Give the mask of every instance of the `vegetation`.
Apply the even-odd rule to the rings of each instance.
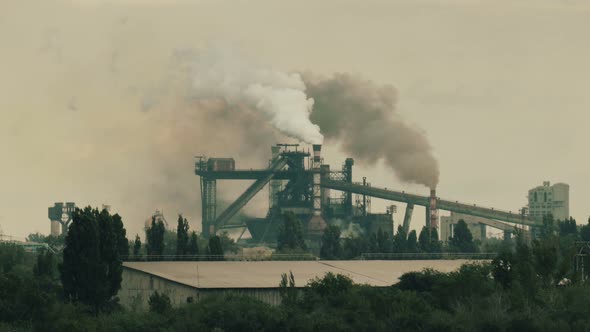
[[[450,245],[451,250],[454,251],[464,253],[474,253],[478,251],[477,247],[473,240],[473,236],[467,226],[466,222],[462,219],[460,219],[454,228],[454,236],[449,239]]]
[[[163,255],[165,247],[164,237],[166,230],[164,223],[160,220],[156,220],[156,218],[152,216],[151,226],[146,229],[146,247],[148,256],[156,256]]]
[[[142,246],[141,240],[138,234],[137,233],[134,241],[133,244],[133,255],[134,257],[138,257],[140,255]]]
[[[221,238],[218,236],[211,236],[209,240],[208,251],[208,255],[217,256],[223,256],[224,254],[224,250],[222,246]]]
[[[187,219],[181,215],[180,214],[178,218],[177,233],[176,254],[180,256],[187,255],[189,250],[188,251],[189,239],[189,225]]]
[[[167,294],[155,292],[149,298],[149,312],[127,311],[117,305],[114,296],[120,282],[120,252],[123,232],[109,212],[86,208],[75,213],[73,223],[65,240],[62,262],[50,251],[29,253],[14,245],[0,245],[0,330],[17,331],[349,331],[586,331],[590,325],[590,287],[587,269],[583,275],[575,269],[573,256],[580,250],[576,241],[585,239],[590,224],[578,227],[570,220],[556,223],[547,217],[537,239],[531,239],[519,233],[512,246],[507,246],[502,242],[488,244],[501,249],[501,253],[489,263],[466,264],[456,271],[445,273],[427,269],[402,275],[397,283],[386,287],[372,287],[356,284],[347,276],[329,273],[322,277],[311,280],[301,289],[295,285],[296,270],[277,277],[282,304],[274,307],[253,298],[233,295],[202,298],[197,302],[174,308]],[[331,228],[324,236],[324,255],[332,255],[340,243],[343,256],[357,245],[379,251],[390,243],[393,251],[396,238],[391,239],[383,232],[360,238],[340,238],[339,228]],[[399,241],[405,241],[407,251],[415,242],[418,249],[433,245],[424,229],[416,242],[416,232]],[[209,251],[219,250],[223,242],[221,235],[209,241]],[[191,233],[188,248],[200,246],[196,233]],[[470,242],[468,235],[451,245],[458,247]],[[590,262],[586,256],[586,267]]]
[[[193,231],[191,234],[190,239],[188,246],[188,254],[191,255],[198,255],[200,251],[199,252],[198,238],[197,233]]]
[[[26,240],[30,242],[43,243],[47,243],[50,247],[55,248],[61,248],[64,246],[65,242],[65,235],[56,236],[48,235],[46,236],[37,232],[37,233],[30,233]]]
[[[105,308],[120,289],[122,269],[122,262],[119,249],[128,244],[120,218],[116,215],[112,217],[106,209],[101,211],[88,207],[82,210],[78,209],[73,213],[73,220],[65,240],[65,247],[63,251],[63,261],[60,266],[61,278],[65,299],[75,303],[79,302],[92,307],[96,314]]]
[[[280,225],[277,244],[277,247],[280,252],[298,252],[305,251],[307,248],[305,244],[304,237],[304,231],[303,226],[300,220],[299,221],[293,213],[289,212],[284,214],[283,220],[283,224]]]
[[[334,259],[342,257],[342,249],[340,241],[340,228],[334,225],[331,225],[326,228],[321,240],[321,244],[320,257],[323,259]]]

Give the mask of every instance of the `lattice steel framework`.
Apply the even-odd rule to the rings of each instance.
[[[215,230],[216,210],[217,206],[216,205],[217,200],[216,197],[216,180],[208,178],[201,177],[201,188],[202,210],[202,234],[207,238],[215,234]]]
[[[580,274],[582,280],[586,280],[585,265],[585,261],[590,255],[590,242],[581,241],[576,242],[577,249],[577,253],[575,256],[575,268],[576,272]]]

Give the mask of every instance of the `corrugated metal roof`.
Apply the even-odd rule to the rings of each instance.
[[[323,277],[327,272],[337,273],[349,276],[355,283],[376,286],[389,286],[398,281],[399,277],[405,273],[430,268],[443,272],[450,272],[456,270],[468,260],[421,260],[383,261],[371,260],[369,261],[271,261],[249,262],[240,261],[222,262],[125,262],[124,266],[183,284],[199,288],[277,288],[283,273],[293,272],[297,286],[304,286],[310,280],[317,277]]]

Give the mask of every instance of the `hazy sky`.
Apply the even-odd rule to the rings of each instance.
[[[545,181],[570,183],[571,213],[580,223],[588,219],[590,194],[589,142],[590,78],[590,6],[584,1],[531,0],[525,1],[433,1],[289,1],[47,1],[7,0],[0,2],[0,184],[0,224],[4,233],[23,237],[32,231],[50,232],[46,209],[56,201],[74,201],[81,205],[109,204],[123,216],[129,234],[141,233],[143,222],[157,208],[163,208],[171,222],[179,211],[187,215],[193,228],[200,229],[199,180],[193,173],[193,155],[235,156],[239,168],[265,166],[265,154],[278,137],[265,127],[256,132],[221,132],[222,120],[206,118],[175,98],[182,88],[170,68],[175,56],[184,51],[214,44],[230,45],[258,62],[283,71],[307,71],[322,75],[345,71],[379,83],[393,85],[398,90],[398,111],[409,121],[426,132],[440,165],[439,197],[515,211],[526,204],[526,190]],[[365,174],[373,185],[427,194],[426,187],[402,184],[385,166],[360,165],[354,170],[357,180]],[[338,168],[345,157],[334,144],[325,146],[325,160]],[[265,199],[262,195],[247,211],[258,214]],[[267,140],[269,145],[254,146],[250,155],[246,142]],[[422,211],[416,208],[414,228],[423,222]],[[385,203],[373,201],[373,212],[384,211]],[[222,191],[226,198],[237,195],[240,188]],[[403,219],[403,206],[399,204],[397,220]]]

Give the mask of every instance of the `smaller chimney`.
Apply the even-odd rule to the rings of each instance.
[[[314,163],[319,163],[321,160],[321,153],[322,145],[318,144],[314,144],[313,147],[313,159]]]
[[[438,219],[437,202],[436,189],[431,189],[430,194],[429,202],[430,214],[430,227],[438,229]]]

